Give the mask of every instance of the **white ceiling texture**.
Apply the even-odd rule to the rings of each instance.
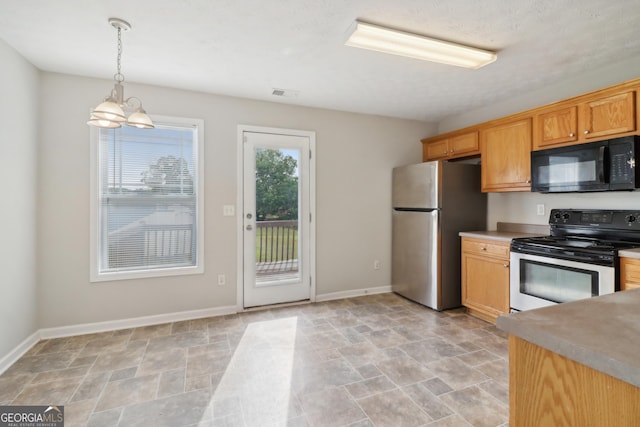
[[[109,17],[119,17],[131,23],[132,30],[123,34],[122,71],[127,81],[263,100],[433,122],[536,89],[580,73],[640,55],[640,0],[0,0],[0,37],[40,70],[109,79],[115,74],[116,32],[107,22]],[[499,52],[497,61],[476,71],[344,46],[350,26],[356,19]],[[277,97],[272,94],[274,88],[299,91],[296,97]]]

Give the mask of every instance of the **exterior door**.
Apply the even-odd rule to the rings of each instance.
[[[311,219],[311,170],[310,153],[313,135],[308,133],[273,129],[265,129],[261,131],[241,129],[243,154],[242,261],[243,267],[243,294],[242,299],[244,308],[311,299],[312,286],[311,251],[312,246]]]

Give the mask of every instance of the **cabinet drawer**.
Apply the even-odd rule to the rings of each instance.
[[[462,238],[462,252],[483,254],[506,259],[509,259],[509,253],[510,247],[509,243],[503,242],[484,240],[479,240],[466,238]]]

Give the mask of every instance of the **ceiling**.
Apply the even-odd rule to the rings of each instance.
[[[130,21],[132,30],[123,34],[122,71],[128,81],[203,92],[433,122],[515,96],[599,67],[640,55],[640,1],[634,0],[232,0],[1,0],[0,5],[0,37],[40,70],[110,79],[116,71],[116,31],[106,22],[110,16]],[[499,52],[497,61],[478,70],[468,70],[344,46],[350,26],[357,19]],[[274,88],[298,91],[297,97],[278,97],[272,94]]]

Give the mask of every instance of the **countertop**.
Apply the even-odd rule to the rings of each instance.
[[[619,251],[619,256],[621,257],[634,258],[640,258],[640,248],[636,248],[632,249],[622,250]]]
[[[500,231],[473,231],[469,232],[459,232],[459,236],[463,237],[467,237],[484,239],[493,240],[505,242],[511,242],[512,238],[527,237],[540,236],[541,234],[524,233],[520,232]]]
[[[528,311],[500,316],[497,320],[497,327],[506,332],[594,369],[631,384],[640,388],[640,289],[636,289]]]

